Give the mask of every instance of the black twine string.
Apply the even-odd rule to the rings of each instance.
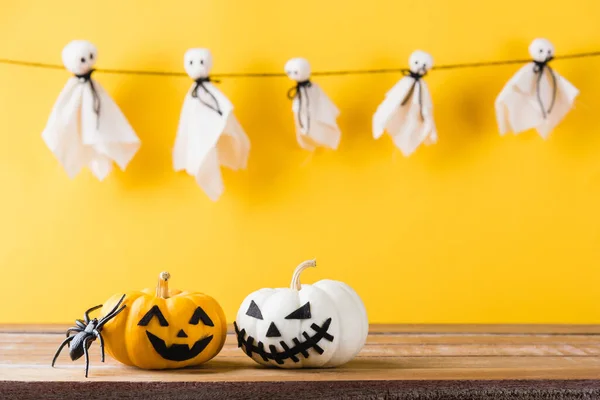
[[[309,79],[305,81],[297,82],[297,84],[293,87],[288,90],[287,95],[288,99],[292,100],[296,98],[298,99],[299,106],[298,113],[298,122],[301,129],[305,129],[302,120],[302,101],[305,97],[306,105],[306,129],[307,135],[310,130],[310,106],[309,99],[308,90],[312,85]],[[302,92],[304,89],[304,97]]]
[[[531,62],[531,59],[515,59],[509,60],[450,64],[433,66],[430,70],[449,70],[484,67],[509,65],[518,64],[525,64]],[[317,71],[312,73],[313,76],[331,76],[354,75],[398,73],[403,73],[407,68],[385,68],[383,69],[338,70],[324,71]],[[115,69],[96,69],[96,72],[109,74],[132,75],[154,76],[185,77],[188,75],[184,72],[141,70]],[[0,64],[30,67],[46,69],[56,69],[63,70],[65,66],[55,64],[0,58]],[[230,73],[212,74],[217,78],[272,78],[287,77],[285,73],[256,72],[258,73]],[[600,51],[594,51],[592,52],[574,53],[555,57],[554,60],[587,58],[600,56]]]
[[[80,74],[75,74],[75,78],[76,77],[83,81],[83,83],[89,83],[92,92],[93,98],[93,109],[96,116],[96,129],[100,128],[99,127],[99,121],[101,104],[100,99],[93,81],[91,78],[92,73],[96,70],[92,69],[84,74],[78,75]]]
[[[209,108],[213,110],[222,116],[222,112],[219,105],[218,101],[212,92],[208,90],[204,83],[209,82],[220,82],[212,80],[210,77],[204,77],[195,80],[195,85],[191,93],[191,97],[199,99],[198,100],[202,103]],[[214,100],[215,106],[212,105],[206,102],[199,96],[198,91],[199,87],[208,95]]]
[[[424,121],[423,109],[422,96],[422,87],[421,78],[425,76],[427,72],[424,70],[420,73],[407,70],[403,71],[403,75],[409,76],[414,80],[409,90],[402,101],[400,106],[403,106],[409,101],[418,85],[418,98],[419,110],[420,116],[422,121]]]
[[[554,58],[551,56],[542,61],[533,61],[534,65],[533,70],[536,75],[537,73],[536,88],[536,94],[539,105],[542,112],[543,117],[545,120],[551,112],[555,102],[557,93],[557,81],[555,73],[552,69],[548,64]],[[541,96],[541,91],[540,87],[542,78],[543,78],[545,69],[547,69],[552,79],[553,92],[552,95],[551,103],[547,110],[545,108]]]

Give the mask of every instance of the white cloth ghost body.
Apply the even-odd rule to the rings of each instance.
[[[250,148],[249,139],[233,113],[233,105],[210,81],[208,74],[212,66],[212,56],[208,49],[189,49],[184,56],[184,63],[186,71],[190,77],[196,81],[187,94],[182,108],[178,130],[173,153],[174,170],[179,171],[184,170],[190,175],[195,177],[197,183],[205,192],[211,200],[216,201],[223,194],[224,186],[220,169],[221,165],[236,170],[246,167]]]
[[[373,117],[372,126],[374,139],[378,139],[386,132],[390,135],[395,145],[400,149],[404,156],[410,156],[422,143],[429,145],[437,142],[437,133],[432,111],[433,106],[431,97],[426,83],[422,78],[432,66],[433,60],[429,54],[421,51],[414,51],[409,59],[410,74],[401,79],[393,88],[388,91],[384,100],[379,106]]]
[[[310,65],[307,60],[300,58],[295,58],[288,61],[285,66],[285,71],[289,78],[297,82],[297,85],[288,91],[288,97],[292,99],[292,109],[294,116],[297,140],[301,147],[311,151],[320,146],[337,149],[341,139],[341,133],[336,121],[340,113],[338,109],[321,88],[314,82],[310,81]]]
[[[70,78],[56,101],[42,136],[44,141],[57,158],[71,178],[75,177],[83,167],[87,166],[99,180],[103,180],[112,170],[113,160],[123,171],[142,144],[120,109],[100,84],[90,77],[97,58],[97,51],[94,45],[86,41],[73,41],[63,49],[62,57],[65,68],[76,76]]]
[[[574,86],[546,64],[554,57],[554,47],[550,42],[544,39],[535,39],[528,48],[533,61],[520,69],[508,82],[498,96],[495,103],[496,115],[501,136],[510,131],[516,134],[532,128],[536,129],[542,138],[546,139],[552,131],[571,109],[575,99],[579,92]]]

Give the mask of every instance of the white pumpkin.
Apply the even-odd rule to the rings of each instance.
[[[300,275],[307,267],[316,267],[316,262],[312,260],[300,264],[294,271],[290,288],[261,289],[251,294],[243,301],[234,324],[239,347],[255,361],[261,364],[287,368],[336,367],[349,361],[363,348],[368,332],[368,321],[366,311],[362,301],[355,291],[343,282],[331,280],[321,280],[312,285],[300,284]]]

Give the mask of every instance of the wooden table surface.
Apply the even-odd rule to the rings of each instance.
[[[574,379],[600,379],[600,325],[373,325],[367,343],[357,358],[344,366],[334,369],[312,370],[288,370],[260,367],[238,349],[231,328],[222,352],[211,361],[200,367],[180,370],[148,371],[122,365],[108,357],[105,363],[100,362],[98,342],[92,345],[89,381],[186,381],[211,382],[276,381],[423,380]],[[83,359],[71,363],[66,350],[61,354],[54,369],[49,366],[57,346],[63,341],[65,326],[0,325],[0,380],[21,381],[85,381]]]

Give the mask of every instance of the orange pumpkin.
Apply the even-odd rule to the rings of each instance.
[[[120,362],[146,369],[165,369],[178,368],[202,364],[217,355],[224,345],[227,327],[224,312],[218,303],[210,296],[196,292],[185,292],[168,288],[169,273],[163,271],[159,276],[157,288],[127,293],[123,303],[126,307],[117,318],[112,320],[104,326],[103,333],[107,353]],[[115,294],[102,307],[102,316],[110,311],[123,294]]]

